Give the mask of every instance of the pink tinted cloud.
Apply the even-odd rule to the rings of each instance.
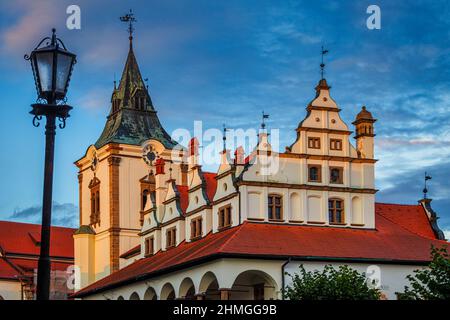
[[[1,37],[4,43],[2,51],[8,54],[26,53],[32,49],[43,36],[49,34],[52,27],[61,24],[65,17],[65,7],[58,6],[59,2],[49,0],[35,1],[18,0],[4,5],[7,12],[18,15],[18,19],[1,33]]]

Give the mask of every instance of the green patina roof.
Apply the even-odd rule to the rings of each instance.
[[[152,139],[158,140],[167,148],[172,148],[177,145],[163,128],[158,118],[146,86],[142,78],[133,50],[131,43],[127,59],[118,88],[114,88],[111,100],[111,110],[103,131],[100,137],[95,144],[95,148],[100,148],[109,143],[119,143],[135,145],[141,145],[145,140]]]

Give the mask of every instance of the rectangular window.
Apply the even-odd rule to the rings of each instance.
[[[272,194],[268,196],[268,216],[269,220],[281,220],[283,219],[282,210],[282,196]]]
[[[191,220],[191,240],[200,238],[202,235],[202,218],[200,217]]]
[[[218,216],[218,228],[221,229],[228,227],[230,227],[232,223],[231,212],[231,206],[229,205],[219,209]]]
[[[321,170],[321,165],[308,165],[308,181],[311,182],[321,182],[321,174],[322,168]]]
[[[330,167],[330,183],[337,184],[343,184],[343,168],[341,167]]]
[[[320,138],[318,137],[308,137],[308,148],[315,149],[320,149]]]
[[[176,228],[170,228],[172,229],[168,229],[166,233],[166,248],[176,247]]]
[[[330,139],[330,150],[342,150],[342,140],[340,139]]]
[[[345,223],[344,214],[344,203],[342,200],[338,199],[329,199],[329,223],[332,224],[343,224]]]
[[[148,256],[153,254],[154,252],[154,238],[152,237],[150,237],[145,239],[145,256]]]

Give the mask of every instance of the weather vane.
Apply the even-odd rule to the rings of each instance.
[[[320,66],[321,68],[321,79],[324,79],[324,70],[325,66],[324,61],[324,55],[328,53],[330,51],[326,49],[324,49],[323,45],[322,47],[321,52],[321,62]]]
[[[429,175],[427,175],[427,172],[425,172],[424,177],[424,187],[423,191],[424,195],[424,199],[427,199],[427,195],[428,191],[427,186],[427,181],[432,179],[433,178]]]
[[[269,114],[265,114],[263,110],[262,112],[262,118],[261,129],[265,130],[264,129],[266,128],[265,119],[268,119],[269,118]]]
[[[133,37],[134,27],[133,28],[133,23],[137,21],[131,9],[130,9],[129,13],[125,15],[120,17],[120,19],[123,23],[124,22],[128,23],[128,28],[130,44],[131,45]]]
[[[223,150],[224,152],[226,149],[226,139],[227,141],[226,132],[230,129],[226,128],[226,124],[223,124]]]

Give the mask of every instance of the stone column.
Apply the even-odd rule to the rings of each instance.
[[[119,167],[121,158],[116,156],[111,156],[108,158],[109,170],[109,190],[110,212],[110,273],[120,270],[119,269],[120,241],[119,240],[120,233],[119,196]]]
[[[220,288],[222,289],[219,289],[220,295],[220,300],[230,300],[231,293],[231,289],[224,288]]]

